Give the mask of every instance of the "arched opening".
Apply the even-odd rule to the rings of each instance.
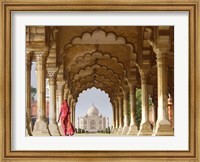
[[[93,87],[83,91],[79,95],[76,106],[75,111],[75,127],[79,130],[83,130],[84,128],[84,132],[98,132],[103,130],[105,132],[109,127],[109,130],[112,124],[113,115],[112,111],[112,107],[109,96],[106,92],[101,90],[94,87]]]

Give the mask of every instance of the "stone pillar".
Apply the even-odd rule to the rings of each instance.
[[[74,110],[73,117],[74,121],[73,119],[74,128],[76,125],[76,102],[74,102]]]
[[[141,83],[142,99],[142,118],[140,126],[140,131],[139,129],[138,135],[152,135],[152,131],[151,126],[149,119],[149,115],[148,98],[148,88],[147,79],[149,72],[149,70],[145,69],[141,70],[140,71],[141,79]]]
[[[124,92],[124,99],[123,106],[124,110],[123,108],[124,114],[124,127],[123,125],[122,135],[127,135],[127,134],[129,130],[129,126],[128,113],[128,107],[129,93],[128,92]]]
[[[155,129],[155,121],[156,123],[155,114],[156,114],[155,109],[155,104],[153,103],[151,108],[152,110],[152,114],[151,119],[152,117],[153,130]]]
[[[72,123],[73,119],[73,98],[71,94],[70,94],[69,98],[69,102],[70,112],[70,120]]]
[[[114,103],[112,103],[113,115],[113,124],[111,133],[113,134],[115,131],[115,123],[116,125],[115,118],[116,120],[115,115],[115,110]]]
[[[122,97],[118,97],[118,101],[119,105],[118,110],[119,108],[119,126],[117,134],[121,135],[123,128],[123,101]]]
[[[31,114],[31,64],[32,66],[31,59],[31,53],[27,53],[26,56],[26,122],[27,136],[32,136],[32,129]]]
[[[63,95],[64,100],[67,100],[68,99],[68,95],[69,91],[65,86],[64,91],[64,97]]]
[[[77,130],[78,133],[78,129],[80,128],[80,118],[78,117]]]
[[[114,109],[115,117],[115,123],[114,132],[112,133],[117,134],[118,130],[118,122],[119,124],[118,120],[119,122],[118,111],[118,104],[117,100],[115,101],[114,102],[114,107],[115,111]]]
[[[151,44],[156,55],[157,61],[157,80],[158,98],[158,116],[156,124],[156,128],[154,134],[155,135],[161,135],[166,136],[173,135],[173,131],[171,125],[171,124],[168,119],[166,110],[167,110],[168,103],[167,80],[167,59],[169,51],[169,48],[167,43],[160,45],[160,49],[156,47],[157,46],[150,41],[150,46]]]
[[[75,101],[73,99],[72,106],[72,111],[71,109],[72,117],[72,123],[74,126],[75,128]]]
[[[42,53],[38,53],[37,55],[36,53],[36,58],[37,76],[37,119],[34,126],[33,135],[35,136],[40,135],[44,136],[45,135],[50,135],[50,133],[48,129],[45,115],[46,105],[46,56],[47,58],[46,54]]]
[[[130,113],[131,121],[129,130],[128,135],[137,135],[138,131],[138,128],[136,124],[136,115],[135,117],[136,111],[136,89],[134,85],[132,83],[130,86]]]
[[[56,120],[56,77],[58,69],[56,68],[50,68],[52,69],[48,69],[47,71],[49,79],[49,83],[50,95],[49,102],[50,100],[49,105],[49,128],[51,135],[56,136],[60,135],[59,134],[58,126]]]
[[[108,116],[106,122],[107,120],[107,124],[106,128],[110,127],[109,126],[109,117]]]
[[[58,117],[59,115],[61,110],[61,106],[63,102],[63,93],[64,83],[66,82],[62,81],[57,81],[57,91],[58,103],[58,107],[57,109],[58,113]],[[60,124],[61,120],[60,119],[58,124],[59,128],[59,131],[60,135],[64,135],[63,128],[62,130],[61,123]]]
[[[58,103],[58,114],[60,114],[60,110],[62,109],[60,109],[63,102],[63,98],[64,96],[63,95],[64,81],[58,81],[57,84],[57,89]]]

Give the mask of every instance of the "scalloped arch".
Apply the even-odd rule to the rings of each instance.
[[[116,64],[121,66],[121,68],[125,75],[126,76],[127,74],[126,69],[125,71],[123,63],[119,62],[117,58],[116,57],[112,57],[108,54],[106,53],[104,54],[98,51],[98,53],[96,50],[95,52],[89,53],[87,53],[82,56],[78,56],[72,63],[68,70],[71,71],[71,69],[75,67],[78,64],[84,64],[82,63],[89,61],[87,60],[91,60],[94,57],[101,59],[103,58],[104,59],[109,59],[113,60]]]
[[[116,90],[115,84],[116,86],[115,82],[111,81],[109,78],[105,78],[103,75],[99,75],[93,74],[95,75],[88,76],[84,78],[81,78],[80,81],[74,82],[75,87],[76,87],[81,84],[83,84],[83,85],[89,81],[86,80],[90,80],[93,79],[94,76],[96,76],[96,81],[103,80],[104,80],[104,83],[109,86],[113,87],[114,90]]]
[[[131,53],[135,59],[136,62],[137,56],[135,52],[135,48],[134,44],[131,43],[127,41],[125,37],[118,35],[114,32],[105,32],[105,31],[101,29],[97,29],[92,32],[84,32],[79,36],[75,36],[77,37],[72,38],[71,43],[65,44],[64,47],[63,51],[66,51],[68,47],[72,46],[74,44],[122,44],[126,45],[130,48],[131,52]]]
[[[109,72],[111,76],[112,75],[113,78],[119,80],[120,83],[121,81],[121,79],[118,73],[116,73],[112,70],[111,69],[107,69],[107,67],[98,65],[98,66],[96,65],[92,65],[94,66],[88,66],[84,69],[81,69],[78,74],[77,72],[72,78],[74,78],[70,80],[74,80],[73,81],[78,79],[80,75],[81,76],[84,72],[88,71],[88,75],[95,74],[100,75],[98,74],[93,72],[93,70],[94,68],[103,69],[108,73],[106,73],[108,76]],[[88,76],[86,75],[82,76],[84,77]]]
[[[89,88],[90,88],[94,87],[99,88],[103,90],[108,94],[109,94],[110,98],[112,98],[110,97],[114,95],[114,94],[112,90],[113,89],[105,88],[106,87],[102,84],[104,83],[92,83],[90,82],[88,83],[82,87],[80,87],[82,88],[75,92],[77,93],[75,94],[77,97],[78,98],[81,92]]]
[[[111,99],[111,97],[109,93],[104,90],[104,89],[93,86],[91,87],[89,87],[81,91],[77,97],[78,98],[80,94],[84,92],[85,91],[89,90],[93,88],[97,88],[96,89],[101,91],[102,92],[103,92],[108,95],[110,101]]]
[[[109,92],[112,92],[113,93],[112,89],[105,84],[100,82],[94,82],[96,83],[91,82],[88,82],[88,83],[82,86],[79,90],[79,91],[83,89],[88,86],[94,86],[95,84],[96,87],[100,87],[105,90]],[[77,92],[78,92],[78,91],[77,90]]]
[[[127,42],[125,38],[121,36],[117,36],[114,32],[110,32],[106,33],[105,31],[101,29],[98,29],[92,32],[93,33],[89,32],[85,32],[80,36],[74,37],[71,42],[73,43],[71,44],[126,44],[126,42]]]

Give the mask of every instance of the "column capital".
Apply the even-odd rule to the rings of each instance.
[[[27,50],[26,55],[26,62],[30,62],[32,60],[33,52],[28,52]]]
[[[115,100],[116,99],[113,100],[114,104],[117,104],[117,99]]]
[[[58,86],[64,86],[65,85],[65,81],[63,80],[58,80],[57,83]]]
[[[140,69],[139,72],[140,72],[141,80],[142,83],[146,83],[150,73],[150,69]]]
[[[59,94],[61,94],[63,92],[63,88],[65,83],[64,81],[57,81],[57,89]]]
[[[73,98],[72,94],[69,92],[68,99],[71,99],[72,101]]]
[[[48,52],[46,51],[35,51],[34,54],[36,57],[36,58],[39,57],[47,57],[48,56]]]
[[[44,52],[37,52],[35,53],[36,59],[37,70],[41,70],[45,69],[47,56],[46,55]]]
[[[32,59],[32,54],[33,56],[32,52],[27,52],[26,55],[26,69],[30,71],[31,69],[32,61],[31,63]]]
[[[70,92],[69,91],[69,90],[66,86],[64,89],[65,94],[66,93]]]
[[[118,96],[117,98],[119,102],[122,102],[123,96]]]
[[[129,92],[127,91],[123,91],[124,99],[126,99],[127,100],[129,96]]]
[[[56,67],[50,67],[52,68],[47,68],[47,77],[51,78],[55,78],[58,72],[58,68]]]
[[[129,84],[130,90],[130,92],[134,92],[135,87],[136,89],[137,81],[134,81]]]

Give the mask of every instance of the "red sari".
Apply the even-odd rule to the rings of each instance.
[[[64,133],[64,135],[70,136],[68,135],[72,136],[74,133],[75,132],[74,127],[70,121],[70,109],[66,100],[65,100],[61,106],[61,110],[60,115],[61,125],[63,129]]]

